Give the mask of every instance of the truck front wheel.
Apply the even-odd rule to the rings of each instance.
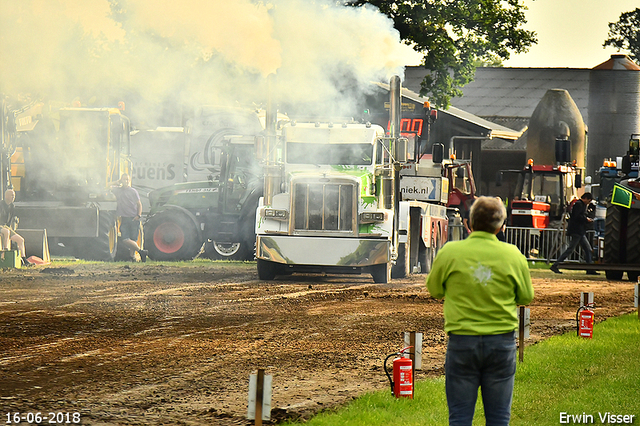
[[[150,258],[157,261],[178,260],[191,260],[197,255],[202,245],[195,226],[189,218],[179,213],[173,212],[163,212],[151,217],[145,225],[145,234],[149,237],[146,241],[146,245]]]
[[[278,264],[268,261],[260,259],[257,259],[257,267],[258,275],[260,280],[269,281],[274,280],[277,273],[278,268]]]
[[[385,284],[389,282],[391,278],[391,266],[388,262],[383,264],[380,264],[372,266],[370,271],[373,279],[375,283]]]

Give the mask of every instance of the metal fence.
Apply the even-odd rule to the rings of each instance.
[[[513,227],[507,227],[505,231],[506,242],[516,245],[528,260],[533,260],[544,261],[548,263],[556,261],[567,247],[570,238],[563,229],[540,229]],[[579,246],[565,261],[587,262],[583,248]],[[598,246],[598,240],[595,231],[587,231],[587,237],[593,249],[597,250]],[[594,254],[593,259],[597,259]]]
[[[516,245],[528,260],[539,261],[543,261],[547,263],[551,263],[557,260],[568,245],[570,238],[563,229],[540,229],[516,227],[506,227],[505,232],[505,236],[506,242]],[[466,238],[467,234],[462,225],[458,224],[449,224],[449,240],[453,241]],[[592,248],[592,258],[596,261],[599,247],[597,235],[594,230],[587,231],[587,236]],[[586,262],[585,252],[580,245],[576,249],[564,262]]]

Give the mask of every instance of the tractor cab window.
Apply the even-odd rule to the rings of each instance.
[[[103,181],[106,182],[104,159],[108,154],[107,148],[109,133],[108,118],[104,112],[88,111],[68,111],[60,114],[60,130],[58,140],[60,151],[56,154],[67,153],[67,155],[62,156],[61,163],[57,165],[68,173],[59,184],[70,186],[96,185]]]
[[[247,196],[256,188],[261,185],[260,177],[261,175],[259,167],[253,151],[253,145],[231,144],[226,158],[227,162],[225,167],[226,181],[224,190],[225,194],[225,211],[237,211],[243,203]]]
[[[528,172],[520,175],[518,188],[522,189],[515,194],[517,199],[527,200],[534,201],[541,201],[550,204],[550,215],[555,216],[559,215],[564,206],[564,202],[563,198],[565,193],[564,184],[560,174],[554,173],[532,173]]]
[[[455,168],[453,175],[453,182],[451,182],[452,187],[456,188],[460,191],[464,193],[471,193],[471,181],[468,172],[467,168],[463,166]]]
[[[522,184],[518,186],[522,188],[519,195],[520,199],[529,200],[541,199],[543,197],[551,204],[560,202],[560,195],[564,193],[559,174],[551,173],[525,173],[519,177]]]

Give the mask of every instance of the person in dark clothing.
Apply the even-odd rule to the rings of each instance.
[[[568,247],[560,256],[554,264],[549,268],[554,272],[559,274],[562,273],[558,268],[559,264],[572,254],[579,243],[584,250],[587,263],[592,263],[592,249],[586,236],[587,228],[589,224],[594,220],[588,216],[588,206],[591,202],[593,198],[592,193],[586,192],[573,205],[567,227],[567,233],[571,238]],[[586,271],[590,275],[598,275],[597,271]]]

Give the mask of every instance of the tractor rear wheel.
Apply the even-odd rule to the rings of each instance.
[[[640,264],[640,210],[634,209],[629,209],[628,214],[626,240],[626,259],[625,263],[632,264]]]
[[[186,216],[178,212],[170,211],[165,211],[152,216],[145,225],[145,233],[148,237],[146,244],[150,259],[159,261],[176,260],[191,260],[198,254],[203,242],[199,239],[197,230],[195,224]]]
[[[114,261],[116,256],[118,243],[117,226],[115,212],[111,211],[99,211],[98,236],[91,238],[83,238],[81,242],[76,246],[77,250],[76,257],[87,260],[108,261],[106,262]]]
[[[623,217],[622,207],[614,205],[610,205],[607,209],[605,224],[604,251],[604,263],[611,264],[615,264],[624,263],[626,259],[622,259],[623,249],[621,245],[621,241],[623,229],[623,225],[622,221]],[[618,271],[610,271],[614,273]]]

